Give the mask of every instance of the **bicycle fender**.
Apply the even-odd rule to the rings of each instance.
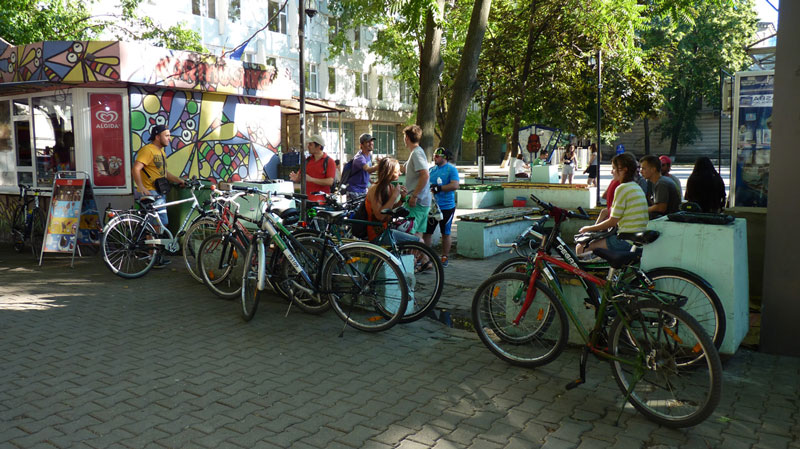
[[[362,241],[357,241],[355,242],[348,243],[340,246],[340,249],[344,249],[349,248],[355,246],[366,246],[378,251],[384,255],[390,258],[393,262],[402,267],[401,261],[394,255],[384,248],[380,246],[370,243]]]

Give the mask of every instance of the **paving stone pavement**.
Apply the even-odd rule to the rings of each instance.
[[[619,425],[614,425],[623,401],[607,366],[591,359],[587,384],[567,392],[563,386],[577,375],[578,350],[572,347],[550,365],[534,370],[510,366],[495,358],[470,331],[447,328],[429,319],[370,335],[348,328],[339,339],[342,322],[332,313],[314,317],[288,308],[282,300],[266,297],[252,322],[241,321],[236,303],[215,298],[178,267],[153,271],[140,280],[125,280],[112,275],[97,256],[79,260],[73,270],[65,260],[48,257],[39,268],[28,254],[18,255],[0,247],[0,447],[5,448],[276,448],[461,448],[603,448],[800,448],[799,380],[800,360],[741,350],[725,364],[724,398],[715,413],[705,422],[691,429],[671,430],[651,423],[628,407],[623,408]],[[446,288],[445,304],[469,301],[471,290],[493,269],[490,263],[459,266],[456,259],[445,272],[464,288]]]

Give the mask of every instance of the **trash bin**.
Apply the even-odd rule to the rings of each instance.
[[[177,232],[183,222],[192,210],[193,201],[186,202],[168,207],[167,212],[169,223],[168,227],[173,234]],[[188,188],[182,188],[174,186],[167,195],[167,202],[177,201],[191,198],[192,190]],[[209,181],[201,180],[203,188],[194,192],[197,199],[200,204],[209,199],[211,193],[210,186],[213,184]],[[194,212],[190,220],[198,213]]]

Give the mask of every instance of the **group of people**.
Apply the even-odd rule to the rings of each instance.
[[[612,159],[612,180],[605,194],[607,205],[602,211],[594,225],[582,227],[578,233],[605,231],[617,227],[617,233],[638,232],[645,231],[648,220],[679,211],[681,204],[682,190],[680,181],[671,173],[671,159],[667,156],[644,156],[639,162],[629,153],[621,153]],[[697,204],[702,212],[717,213],[721,211],[725,201],[725,184],[708,157],[702,157],[697,160],[693,171],[688,180],[684,197],[688,202]],[[579,243],[576,249],[578,254],[598,248],[606,248],[625,252],[631,248],[631,244],[618,238],[616,233],[594,241],[585,246]]]
[[[529,178],[528,170],[533,166],[544,165],[548,165],[549,153],[544,149],[539,152],[537,156],[530,165],[525,163],[522,153],[518,153],[517,157],[513,162],[513,168],[516,178]],[[574,175],[574,171],[577,164],[576,147],[571,143],[564,152],[561,162],[562,166],[561,184],[572,184]],[[597,153],[597,145],[593,143],[589,146],[590,152],[590,158],[584,173],[588,173],[588,186],[597,186],[597,167],[596,163]]]
[[[447,267],[451,243],[451,227],[455,212],[455,192],[459,187],[458,169],[450,162],[452,155],[447,149],[439,148],[434,151],[434,165],[429,167],[426,153],[419,144],[422,137],[422,129],[415,124],[403,129],[404,144],[411,154],[403,166],[394,157],[385,157],[376,161],[372,160],[375,138],[368,134],[362,134],[359,139],[360,151],[354,156],[347,181],[346,192],[349,200],[365,196],[367,220],[388,223],[391,217],[380,212],[386,209],[392,209],[404,204],[410,211],[408,218],[414,225],[406,232],[391,230],[396,241],[423,241],[430,246],[435,229],[439,226],[442,236],[442,264]],[[308,142],[309,157],[306,164],[306,192],[330,192],[338,172],[335,163],[324,151],[325,141],[315,134]],[[428,215],[434,196],[443,218],[437,222],[429,222]],[[368,227],[368,240],[377,241],[380,234],[372,227]],[[292,181],[299,182],[302,175],[292,171],[289,176]],[[422,261],[420,270],[432,268],[432,261]],[[318,195],[309,195],[310,201],[321,201],[325,199]],[[402,173],[407,176],[402,186],[396,183]],[[370,184],[370,176],[377,172],[376,182]]]

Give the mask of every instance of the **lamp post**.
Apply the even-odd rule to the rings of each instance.
[[[300,160],[301,188],[301,194],[307,194],[306,183],[305,134],[305,82],[304,78],[305,74],[304,59],[304,43],[305,25],[304,14],[311,18],[315,16],[317,12],[316,5],[316,0],[298,0],[298,21],[299,57],[299,74],[300,113],[299,118],[301,156]],[[301,203],[301,210],[300,212],[302,219],[305,219],[306,208],[305,199]]]
[[[596,62],[594,57],[590,57],[589,64],[592,65],[596,63],[597,71],[597,104],[596,131],[597,152],[597,156],[595,159],[596,167],[596,204],[600,205],[600,180],[601,172],[600,174],[601,145],[601,101],[602,79],[602,51],[598,49],[596,57]]]

